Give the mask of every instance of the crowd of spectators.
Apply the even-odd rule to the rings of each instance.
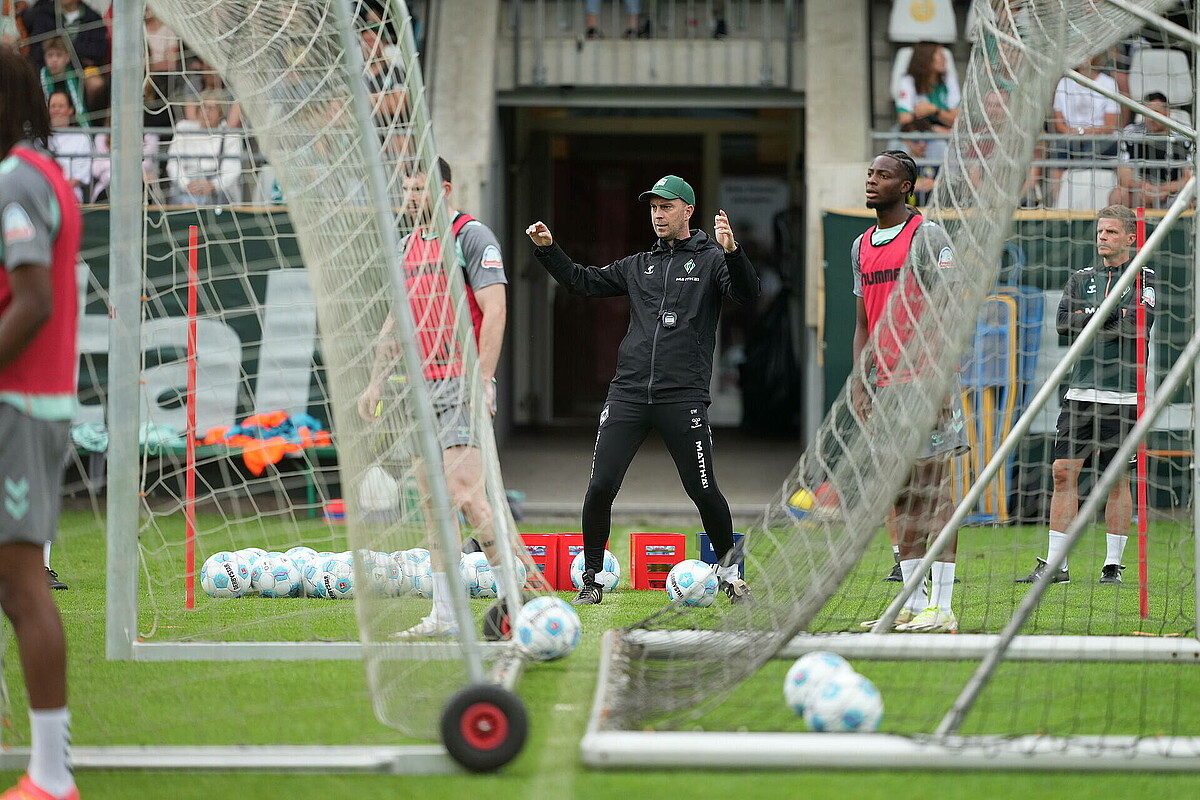
[[[1092,169],[1113,182],[1107,202],[1165,208],[1190,177],[1191,142],[1153,118],[1136,116],[1111,98],[1064,75],[1057,85],[1034,156],[1034,164],[1024,186],[1022,206],[1065,205],[1069,199],[1058,198],[1066,169]],[[961,96],[951,49],[941,44],[924,42],[899,48],[892,87],[892,101],[896,119],[895,130],[903,134],[892,145],[909,151],[920,169],[915,195],[918,203],[927,202],[948,143],[948,134],[956,118]],[[1137,36],[1073,68],[1109,92],[1131,96],[1128,68],[1136,49],[1151,45]],[[1173,105],[1163,92],[1155,90],[1134,99],[1166,117],[1185,116],[1193,98],[1178,98]],[[1006,103],[1002,87],[985,96],[985,103],[1002,114]],[[979,160],[990,147],[986,142],[975,143],[971,161]],[[968,170],[968,177],[975,181],[979,172]],[[929,132],[930,138],[911,135]],[[985,110],[989,118],[997,112]]]
[[[219,205],[257,202],[275,206],[283,201],[277,180],[256,149],[256,142],[220,75],[148,8],[144,11],[143,174],[151,203],[188,205]],[[17,48],[37,69],[55,132],[50,146],[82,203],[107,202],[111,172],[109,118],[112,63],[112,10],[110,0],[43,0],[0,0],[0,46]],[[408,115],[408,102],[394,24],[384,22],[378,0],[355,0],[367,73],[364,78],[380,126],[394,126]],[[387,143],[393,151],[407,150],[405,137],[397,136]]]

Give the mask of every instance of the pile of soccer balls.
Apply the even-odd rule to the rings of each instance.
[[[856,672],[845,659],[834,653],[815,651],[800,657],[788,671],[783,688],[784,702],[803,718],[811,730],[821,732],[872,732],[878,730],[883,716],[883,705],[880,693],[870,680]]]
[[[287,552],[271,552],[258,548],[216,552],[207,558],[200,571],[201,588],[213,598],[230,598],[254,595],[270,598],[312,597],[330,599],[347,599],[353,597],[356,591],[354,566],[356,554],[352,552],[317,552],[312,547],[292,547]],[[432,573],[429,552],[421,547],[409,550],[386,553],[363,550],[356,556],[363,558],[370,591],[385,597],[409,595],[432,596]]]

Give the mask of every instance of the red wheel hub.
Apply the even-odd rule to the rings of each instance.
[[[466,708],[460,720],[460,731],[465,742],[471,747],[478,750],[492,750],[503,744],[507,740],[509,725],[507,716],[495,703],[485,702],[477,702]]]

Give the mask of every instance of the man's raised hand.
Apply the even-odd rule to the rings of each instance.
[[[541,221],[537,221],[529,226],[525,231],[536,246],[543,247],[549,247],[553,242],[553,238],[546,224]]]
[[[717,241],[728,254],[737,249],[737,243],[734,238],[727,215],[723,210],[719,210],[714,219],[714,229],[715,237]]]

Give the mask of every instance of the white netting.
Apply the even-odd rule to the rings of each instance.
[[[754,591],[754,606],[670,607],[623,631],[616,641],[609,684],[603,689],[601,729],[629,730],[677,728],[787,730],[803,725],[777,699],[786,665],[768,662],[800,631],[862,631],[858,622],[880,616],[898,585],[880,582],[893,563],[880,529],[947,397],[967,403],[973,453],[957,462],[957,497],[1019,413],[1027,393],[997,407],[985,376],[1001,367],[963,359],[973,345],[986,361],[997,348],[979,341],[980,332],[1000,328],[1017,309],[1016,292],[996,288],[1012,225],[1055,86],[1068,70],[1137,30],[1142,20],[1114,6],[1085,0],[978,3],[981,25],[964,83],[958,116],[926,215],[950,236],[956,269],[938,269],[940,250],[914,248],[866,352],[770,510],[744,537],[746,577]],[[1178,502],[1155,517],[1161,582],[1153,620],[1144,624],[1130,616],[1134,592],[1115,597],[1084,589],[1066,601],[1045,602],[1035,622],[1036,632],[1062,634],[1129,633],[1133,624],[1156,633],[1192,632],[1195,626],[1191,526]],[[1009,528],[992,528],[976,539],[964,528],[958,552],[970,630],[997,632],[1008,620],[1026,588],[1012,584],[1045,551],[1045,528],[1031,528],[1016,547]],[[1113,732],[1102,704],[1086,712],[1076,701],[1053,705],[1055,674],[1004,666],[989,691],[992,698],[970,729],[1005,734],[1035,731],[1063,734]],[[881,685],[888,708],[884,730],[902,733],[930,732],[948,707],[982,650],[960,635],[937,651],[947,663],[932,665],[881,664],[868,672]],[[1185,677],[1171,667],[1142,663],[1132,667],[1098,666],[1072,674],[1073,688],[1133,683],[1178,685]],[[1121,733],[1194,733],[1193,724],[1167,709],[1169,701],[1140,696]],[[1094,246],[1094,211],[1078,223],[1017,230],[1025,251],[1061,236],[1076,250]],[[889,342],[901,345],[891,372],[912,378],[878,389],[869,374],[879,348]],[[914,524],[936,535],[951,510],[948,497],[939,503],[909,505]],[[1008,510],[1009,488],[995,486],[978,511],[991,523]],[[1178,305],[1158,335],[1177,336],[1191,323]],[[1191,278],[1176,274],[1172,291],[1189,294]],[[1190,240],[1179,239],[1171,259],[1191,252]],[[1163,11],[1171,2],[1138,3],[1149,12]],[[1019,457],[1031,464],[1043,457],[1026,450]],[[1020,469],[1005,472],[1006,479],[1022,480]],[[1021,344],[1013,342],[1014,365],[1021,358]],[[856,402],[859,385],[870,404]],[[990,560],[980,569],[973,557]],[[869,416],[855,409],[869,404]]]

